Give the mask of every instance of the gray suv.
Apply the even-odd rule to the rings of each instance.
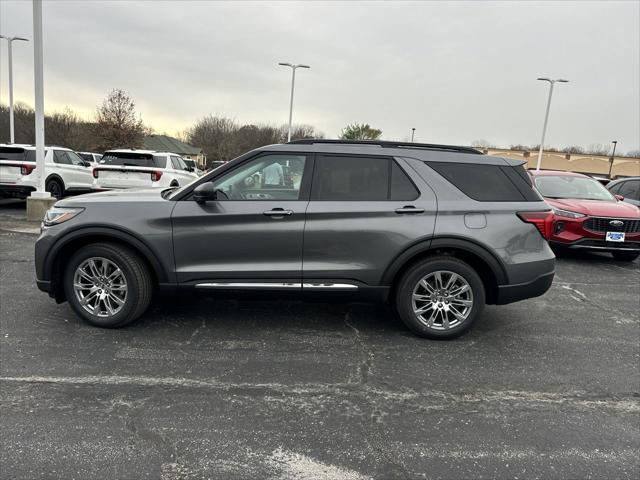
[[[291,294],[309,297],[336,295],[344,300],[385,301],[393,305],[406,326],[420,336],[439,339],[453,338],[468,330],[487,304],[503,304],[541,295],[549,289],[554,275],[555,258],[546,241],[551,229],[552,212],[533,188],[521,161],[486,156],[471,148],[413,143],[306,140],[255,149],[180,188],[116,191],[87,195],[61,200],[46,214],[35,250],[37,286],[59,302],[68,301],[75,312],[91,324],[102,327],[120,327],[138,318],[149,306],[154,290],[196,290],[247,295],[249,291],[268,291],[270,295]]]

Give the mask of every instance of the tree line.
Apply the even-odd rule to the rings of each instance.
[[[120,89],[113,89],[99,106],[90,120],[83,119],[70,109],[45,115],[45,136],[47,144],[64,146],[77,151],[89,151],[100,152],[114,148],[143,148],[145,136],[154,132],[145,124],[136,109],[134,101],[127,92]],[[202,149],[210,162],[234,158],[249,150],[270,144],[287,142],[288,127],[265,124],[242,124],[231,118],[211,115],[199,119],[190,127],[177,136],[184,142]],[[35,143],[35,111],[30,107],[19,102],[14,108],[15,142],[30,144]],[[341,130],[339,138],[351,140],[376,140],[382,138],[382,130],[365,123],[351,123]],[[603,155],[610,155],[610,146],[597,144],[589,147],[571,146],[560,149],[546,147],[546,151]],[[323,139],[324,134],[313,126],[304,124],[292,126],[291,140],[306,139]],[[7,142],[9,138],[9,107],[0,103],[0,142]],[[471,145],[480,148],[496,148],[485,140],[475,140]],[[511,145],[512,150],[536,151],[539,146]],[[627,152],[627,156],[640,156],[640,151]],[[618,152],[615,156],[625,156]]]

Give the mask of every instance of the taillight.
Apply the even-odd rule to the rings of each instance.
[[[152,171],[151,174],[151,179],[154,183],[155,182],[159,181],[161,177],[163,172],[161,171]]]
[[[530,212],[518,212],[517,214],[520,219],[527,223],[533,224],[544,238],[548,240],[550,238],[552,230],[553,212],[551,211],[534,211]]]
[[[25,176],[30,174],[35,168],[35,165],[32,165],[26,164],[21,166],[21,175]]]
[[[99,170],[96,168],[95,167],[92,171],[92,173],[93,177],[97,179],[98,177],[99,179]]]

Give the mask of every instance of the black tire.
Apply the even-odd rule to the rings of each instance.
[[[640,255],[640,252],[631,252],[617,251],[613,251],[615,252],[611,252],[612,256],[617,260],[624,261],[633,261],[637,259]]]
[[[437,256],[428,258],[417,263],[404,274],[399,282],[395,297],[396,309],[403,323],[414,333],[419,336],[432,339],[445,340],[456,338],[466,332],[480,315],[485,305],[485,290],[482,280],[475,270],[466,263],[457,258],[448,256]],[[455,318],[450,327],[446,328],[442,312],[436,317],[435,322],[430,326],[414,312],[414,290],[422,280],[435,272],[451,272],[460,277],[468,286],[471,292],[465,301],[472,301],[471,306],[464,310],[466,316],[463,321]],[[441,300],[448,297],[434,297],[436,300],[428,300],[421,305],[426,305],[432,302],[439,308],[451,308],[448,300]],[[453,277],[445,273],[443,278],[449,278]],[[437,303],[439,298],[442,303]]]
[[[63,279],[66,298],[76,314],[89,323],[95,326],[107,328],[117,328],[131,323],[144,313],[150,303],[153,291],[153,284],[152,277],[146,264],[137,254],[128,248],[120,245],[108,243],[97,243],[84,246],[72,256],[65,271]],[[74,289],[74,276],[77,268],[86,260],[94,257],[105,258],[117,266],[122,272],[126,281],[127,292],[124,303],[116,313],[108,317],[104,317],[93,314],[85,309],[81,304]]]
[[[45,190],[51,194],[55,198],[59,200],[63,198],[64,194],[64,187],[61,181],[55,178],[48,178],[45,185]]]

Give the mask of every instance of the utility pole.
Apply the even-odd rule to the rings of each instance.
[[[9,88],[9,111],[10,135],[10,139],[9,143],[15,143],[14,124],[14,107],[13,84],[12,47],[13,41],[28,41],[28,39],[21,37],[8,37],[0,34],[0,38],[6,39],[8,44],[8,66]]]

